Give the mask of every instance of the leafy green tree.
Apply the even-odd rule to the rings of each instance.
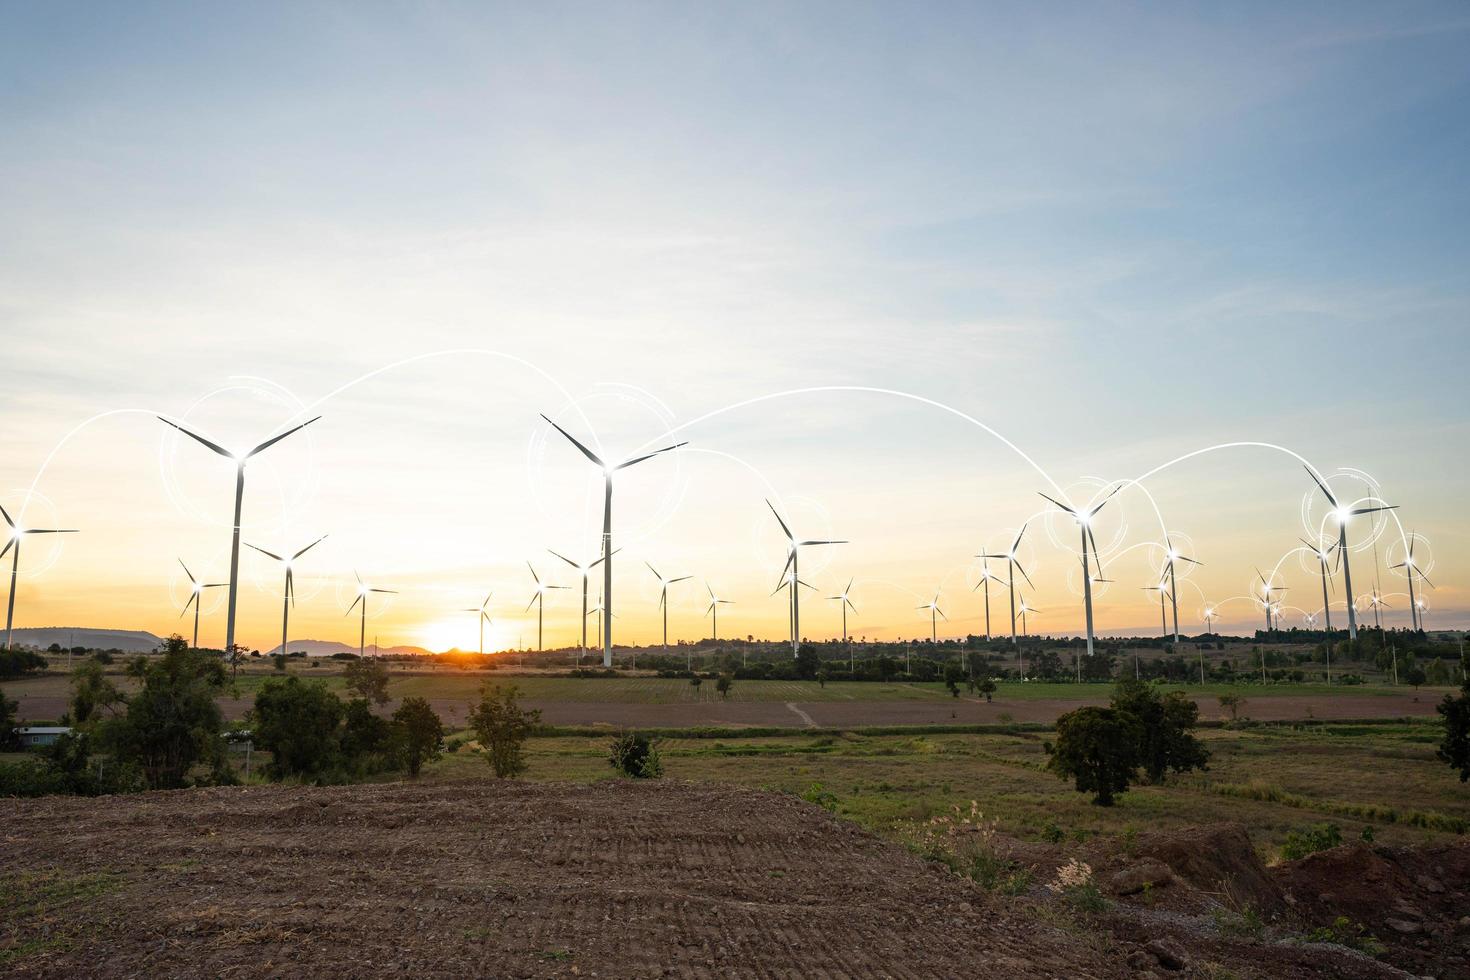
[[[387,667],[375,659],[363,658],[349,662],[343,672],[345,686],[358,697],[378,705],[383,705],[389,702],[388,686],[390,677]]]
[[[18,708],[18,702],[7,699],[0,691],[0,751],[9,751],[15,746],[16,740],[15,729],[17,721],[16,713]]]
[[[523,753],[524,743],[540,720],[540,710],[525,711],[520,708],[516,688],[512,686],[503,689],[498,685],[487,683],[482,689],[481,700],[478,705],[472,705],[469,716],[470,727],[475,731],[483,751],[498,778],[508,778],[521,774],[526,768]]]
[[[978,686],[979,691],[985,696],[987,703],[991,702],[997,689],[997,685],[993,678],[987,676],[981,680]]]
[[[391,724],[385,719],[376,715],[370,702],[362,698],[354,698],[345,704],[343,725],[340,742],[343,758],[360,772],[387,767],[386,757],[392,747],[393,732]],[[373,756],[380,757],[376,765],[369,763]]]
[[[965,679],[965,675],[963,669],[956,665],[947,665],[944,674],[945,685],[953,697],[958,698],[960,691],[960,685]]]
[[[1228,693],[1218,696],[1217,700],[1221,708],[1229,712],[1232,721],[1238,720],[1240,710],[1247,700],[1235,693]]]
[[[733,685],[733,677],[728,673],[723,673],[718,678],[716,684],[716,689],[722,699],[728,699],[729,693]]]
[[[426,699],[419,697],[408,697],[403,700],[393,715],[394,741],[412,778],[418,778],[423,762],[437,760],[442,752],[445,732],[442,723]]]
[[[796,674],[800,679],[809,680],[815,679],[821,667],[821,661],[816,647],[809,643],[801,643],[798,648],[795,664]]]
[[[610,748],[609,762],[611,766],[623,775],[635,778],[658,778],[664,773],[657,739],[641,732],[623,732],[613,738]]]
[[[320,681],[305,681],[295,676],[267,678],[257,693],[252,711],[253,733],[256,746],[271,753],[269,771],[273,777],[320,775],[335,769],[341,760],[340,725],[344,715],[344,703]]]
[[[0,650],[0,679],[12,679],[43,670],[48,666],[48,660],[43,656],[28,650],[13,649],[8,651]]]
[[[1114,709],[1088,706],[1066,713],[1057,720],[1057,742],[1050,750],[1048,768],[1062,778],[1072,778],[1077,791],[1095,793],[1092,803],[1101,806],[1112,806],[1115,794],[1124,793],[1136,776],[1140,761],[1138,746],[1143,742],[1142,725],[1134,715]]]
[[[115,715],[124,701],[123,695],[105,674],[104,664],[94,659],[89,659],[79,664],[72,673],[70,711],[74,725],[83,726],[101,719],[104,711],[111,715]]]
[[[1198,768],[1206,768],[1210,755],[1192,731],[1198,726],[1198,705],[1178,691],[1161,696],[1153,684],[1129,679],[1118,681],[1112,700],[1112,708],[1131,714],[1140,721],[1143,736],[1139,748],[1141,764],[1151,784],[1162,783],[1168,770],[1178,773]]]
[[[1404,680],[1417,690],[1420,687],[1426,682],[1427,678],[1425,669],[1416,662],[1409,666],[1404,673]]]
[[[1463,673],[1461,693],[1456,698],[1446,694],[1436,710],[1444,719],[1445,732],[1436,756],[1457,770],[1461,783],[1470,781],[1470,677]],[[1470,666],[1470,657],[1462,660],[1462,673]]]
[[[149,788],[177,788],[186,785],[188,773],[197,764],[211,765],[213,782],[232,782],[221,734],[222,716],[216,700],[228,681],[222,664],[218,659],[191,649],[182,637],[175,635],[165,641],[161,656],[143,660],[143,666],[133,671],[140,681],[140,688],[126,699],[126,712],[102,723],[98,729],[99,740],[122,765],[135,764]]]
[[[276,653],[271,655],[271,659],[275,670],[279,672],[286,672],[288,664],[287,657],[284,653]]]

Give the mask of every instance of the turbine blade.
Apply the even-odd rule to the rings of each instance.
[[[1040,495],[1056,506],[1070,514],[1077,516],[1077,512],[1073,508],[1061,503],[1048,495],[1039,492]]]
[[[1203,563],[1197,560],[1190,558],[1182,556],[1178,556],[1178,560],[1182,561],[1199,566],[1203,566]]]
[[[564,429],[548,417],[543,414],[540,416],[550,424],[578,449],[591,461],[599,467],[606,467],[606,464],[594,453]]]
[[[660,582],[663,582],[663,578],[649,561],[645,560],[645,564]]]
[[[771,503],[767,497],[766,501],[771,511],[776,518],[788,540],[795,543],[794,536],[784,521]]]
[[[832,545],[846,543],[850,543],[845,540],[809,540],[799,542],[797,546],[822,545]]]
[[[687,441],[665,447],[646,454],[635,457],[617,465],[614,469],[619,470],[629,467],[663,453],[668,452],[688,444]]]
[[[1123,484],[1118,484],[1111,492],[1106,495],[1102,501],[1088,511],[1088,516],[1090,517],[1098,513],[1107,502],[1123,488]]]
[[[1019,562],[1015,562],[1015,566],[1018,571],[1020,571],[1023,577],[1034,590],[1034,585],[1029,578],[1023,566]]]
[[[275,560],[280,561],[285,561],[280,556],[250,543],[246,541],[246,546]]]
[[[158,415],[161,421],[195,440],[218,454],[227,458],[234,459],[234,455],[222,447],[180,425]]]
[[[1337,500],[1323,482],[1312,469],[1304,464],[1305,468],[1313,480],[1319,487],[1332,505],[1335,508],[1339,506]]]
[[[1354,509],[1350,512],[1352,516],[1358,516],[1376,512],[1398,509],[1398,505],[1385,505],[1383,506],[1367,507]]]
[[[936,611],[941,618],[947,620],[947,615],[941,610],[936,607]]]
[[[26,529],[25,534],[54,534],[79,533],[76,529]]]
[[[15,543],[16,538],[12,537],[5,544],[3,548],[0,548],[0,559],[5,555]]]
[[[857,609],[850,599],[846,599],[846,604],[856,615]]]
[[[380,588],[373,588],[369,591],[376,593],[395,594],[399,594],[397,590],[391,590]]]
[[[691,579],[692,576],[687,575],[668,580],[665,585],[669,584],[673,584],[679,582]]]
[[[580,570],[580,566],[578,565],[570,559],[558,553],[551,549],[547,551],[552,554],[572,567]]]
[[[344,615],[349,615],[356,607],[363,597],[360,592],[354,599],[353,603],[349,607],[349,608]]]
[[[539,586],[541,582],[534,568],[528,560],[527,565],[534,579]]]
[[[788,554],[788,558],[782,569],[781,576],[784,578],[788,569],[792,566],[796,554],[795,547]]]
[[[1427,584],[1432,588],[1438,589],[1427,577],[1422,571],[1416,571],[1421,581]]]
[[[247,459],[259,453],[318,420],[322,417],[318,416],[261,443],[249,451],[246,455]]]
[[[526,608],[527,612],[536,602],[540,597],[540,593],[536,593],[532,598]]]
[[[323,535],[305,547],[296,552],[292,556],[292,561],[300,557],[320,543],[325,540],[328,535]]]
[[[3,515],[4,519],[9,527],[13,528],[16,526],[8,513],[1,505],[0,507],[0,515]]]
[[[486,608],[493,597],[493,589],[489,594],[488,592],[485,599],[482,603],[480,609],[482,611]]]
[[[588,566],[589,570],[595,567],[603,561],[608,556],[599,556]],[[613,550],[611,553],[614,556],[623,549],[620,547]]]
[[[293,572],[288,565],[286,573],[285,584],[286,596],[294,609],[295,605]]]
[[[188,568],[182,561],[182,559],[178,559],[181,566],[185,570],[186,574],[192,583],[197,583],[197,581]]]
[[[1023,526],[1018,533],[1012,547],[1012,553],[1017,548],[1026,530],[1029,525],[1029,521],[1022,525]],[[998,556],[1002,558],[1006,556]]]

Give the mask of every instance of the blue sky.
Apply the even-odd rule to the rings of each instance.
[[[1004,5],[759,4],[93,5],[0,4],[0,325],[7,342],[3,486],[24,488],[62,434],[92,413],[126,405],[179,413],[238,373],[267,378],[308,401],[379,365],[440,348],[493,346],[548,368],[579,399],[609,382],[639,386],[683,419],[760,394],[806,384],[867,384],[918,392],[981,417],[1033,454],[1059,481],[1126,476],[1201,445],[1242,438],[1284,443],[1325,468],[1369,470],[1436,548],[1436,610],[1464,612],[1466,372],[1470,302],[1470,13],[1462,4]],[[1029,517],[1033,479],[1015,457],[930,411],[853,395],[808,397],[727,416],[689,438],[743,457],[780,489],[852,523],[873,548],[830,569],[894,583],[883,625],[902,631],[903,591],[963,590],[968,541]],[[334,526],[333,577],[367,559],[397,514],[459,520],[515,512],[536,412],[563,404],[524,373],[458,356],[390,373],[331,404],[316,495],[261,525]],[[180,514],[158,483],[159,435],[142,413],[97,422],[67,446],[39,486],[60,512],[95,527],[112,519],[94,484],[100,470],[143,525],[70,543],[28,599],[35,626],[77,610],[89,580],[152,537],[169,551],[130,566],[96,624],[166,626],[172,552],[218,538],[204,514]],[[1301,475],[1298,464],[1249,452],[1193,468],[1156,488],[1213,559],[1204,593],[1226,595],[1290,543]],[[485,518],[476,556],[393,539],[414,580],[448,591],[466,574],[501,581],[542,539],[586,537],[581,508],[570,532],[551,512],[535,527]],[[761,495],[740,476],[708,473],[678,495],[681,517],[650,506],[647,547],[723,568],[727,549],[661,535],[755,521],[740,508]],[[729,577],[750,587],[751,630],[779,633],[781,606],[756,602],[764,568],[744,551]],[[1059,631],[1081,617],[1065,586],[1063,551],[1036,600]],[[1115,595],[1108,624],[1120,629],[1151,623],[1145,600]],[[464,479],[481,488],[426,509],[423,489]],[[431,603],[404,600],[384,628],[435,618]],[[345,489],[368,466],[384,496],[368,505]],[[269,429],[282,419],[239,408],[215,421]],[[152,601],[161,611],[144,625],[109,621]],[[648,412],[629,409],[626,439],[642,442]],[[929,531],[903,524],[905,509],[928,514]]]

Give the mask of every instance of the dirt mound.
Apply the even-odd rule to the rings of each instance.
[[[1376,847],[1359,841],[1280,865],[1272,870],[1297,916],[1322,926],[1343,917],[1353,929],[1360,925],[1388,947],[1387,960],[1415,972],[1442,976],[1470,976],[1470,841],[1462,841],[1408,848]]]
[[[1227,822],[1191,828],[1184,832],[1156,832],[1140,834],[1134,851],[1141,859],[1152,859],[1166,866],[1181,880],[1201,892],[1220,896],[1225,903],[1242,908],[1248,905],[1263,914],[1273,915],[1285,907],[1285,896],[1256,852],[1243,825]]]
[[[1122,957],[1074,931],[1038,921],[1028,907],[995,901],[966,881],[789,796],[730,788],[614,781],[589,785],[477,782],[344,787],[215,789],[92,799],[0,800],[0,972],[21,977],[169,976],[723,976],[927,977],[1002,972],[1011,977],[1125,977],[1132,973]]]

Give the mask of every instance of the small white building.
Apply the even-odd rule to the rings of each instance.
[[[72,728],[63,726],[23,726],[16,729],[16,735],[22,746],[28,748],[48,746],[56,742],[60,737],[72,733]]]

